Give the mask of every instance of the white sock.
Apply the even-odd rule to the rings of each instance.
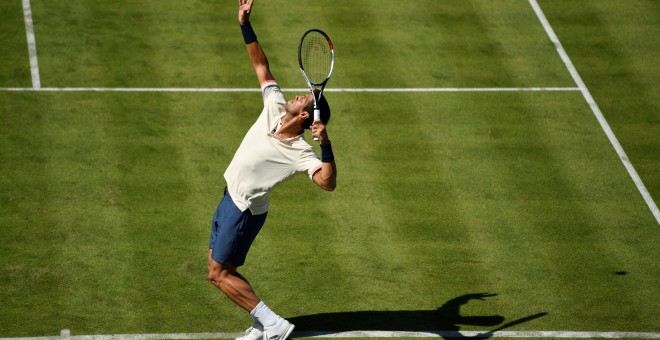
[[[279,317],[277,314],[276,314],[267,306],[262,301],[249,313],[255,320],[255,322],[258,322],[265,327],[269,327],[275,325]]]

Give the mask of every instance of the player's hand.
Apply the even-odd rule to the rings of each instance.
[[[238,20],[240,24],[244,24],[248,22],[249,22],[250,12],[251,14],[251,8],[253,4],[254,0],[240,0],[238,1],[239,5]]]
[[[325,126],[322,122],[321,120],[317,120],[312,123],[312,124],[310,128],[313,137],[318,137],[318,140],[319,144],[325,144],[329,139],[327,133],[326,127]]]

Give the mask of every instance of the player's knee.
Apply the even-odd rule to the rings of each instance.
[[[209,253],[208,262],[208,274],[207,278],[213,285],[217,286],[222,280],[223,271],[226,269],[221,264],[212,259],[211,253]]]
[[[210,282],[214,285],[217,286],[222,280],[222,270],[213,265],[209,265],[208,277],[207,277]]]
[[[232,272],[231,268],[225,268],[224,266],[217,263],[213,263],[209,265],[208,279],[213,285],[218,286],[222,284],[223,282]]]

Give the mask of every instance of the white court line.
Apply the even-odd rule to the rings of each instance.
[[[352,331],[342,332],[320,331],[309,331],[307,332],[294,332],[291,336],[295,338],[303,337],[310,338],[402,338],[406,337],[419,338],[461,338],[465,337],[484,338],[490,337],[497,338],[544,338],[548,339],[565,338],[596,338],[619,339],[660,339],[660,333],[646,332],[598,332],[576,331],[497,331],[491,332],[485,331],[427,331],[423,332],[403,331]],[[162,339],[169,340],[222,339],[232,339],[242,334],[238,333],[200,333],[138,334],[90,335],[71,336],[69,330],[62,330],[60,336],[27,337],[15,338],[0,338],[0,340],[158,340]]]
[[[592,96],[577,71],[563,47],[536,0],[529,0],[529,1],[546,32],[573,78],[600,124],[623,164],[627,170],[659,225],[660,223],[660,211],[642,181],[619,142]]]
[[[502,87],[500,88],[344,88],[334,89],[332,88],[324,90],[324,92],[517,92],[521,91],[524,92],[529,91],[533,92],[554,91],[579,91],[579,88],[571,87],[509,87],[511,88]]]
[[[30,0],[23,0],[22,2],[23,6],[24,18],[27,42],[28,46],[30,65],[31,72],[32,84],[33,89],[40,89],[41,87],[36,47],[36,41],[34,33],[31,7]]]
[[[258,87],[252,88],[124,88],[102,87],[58,87],[36,88],[23,88],[16,87],[12,88],[0,88],[0,91],[21,92],[105,92],[259,92],[262,90]],[[402,92],[520,92],[570,91],[580,91],[579,87],[504,87],[502,88],[330,88],[325,90],[325,92],[362,92],[379,93]],[[309,88],[283,88],[282,92],[304,92],[309,91]]]

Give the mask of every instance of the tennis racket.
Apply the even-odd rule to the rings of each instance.
[[[332,73],[334,65],[334,52],[332,42],[326,33],[318,29],[310,29],[303,34],[299,42],[298,53],[299,66],[303,76],[312,94],[314,106],[314,120],[320,120],[320,111],[316,103],[321,99],[323,91]],[[318,90],[318,96],[314,94],[314,90]],[[315,136],[313,140],[319,140]]]

